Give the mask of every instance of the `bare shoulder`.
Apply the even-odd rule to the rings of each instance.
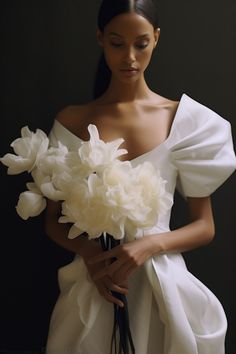
[[[179,101],[177,100],[173,100],[165,97],[158,94],[154,93],[155,100],[157,104],[158,105],[159,105],[165,108],[174,109],[179,106]]]
[[[169,128],[169,130],[174,119],[178,109],[180,101],[176,100],[173,100],[162,96],[158,94],[153,92],[153,106],[155,109],[156,110],[161,113],[161,115],[166,122],[167,122]]]
[[[81,125],[83,125],[83,124],[91,109],[89,102],[88,104],[75,105],[71,105],[66,107],[57,113],[55,119],[68,129],[72,131],[78,131]]]

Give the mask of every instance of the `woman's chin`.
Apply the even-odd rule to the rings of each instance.
[[[139,71],[131,72],[125,72],[119,71],[118,73],[114,74],[114,77],[119,81],[125,83],[132,83],[136,81],[140,78],[140,73]]]

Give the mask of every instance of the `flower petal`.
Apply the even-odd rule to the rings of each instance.
[[[90,136],[90,140],[92,144],[98,141],[99,139],[100,141],[99,136],[98,130],[96,126],[92,124],[89,124],[88,129]]]
[[[16,210],[18,214],[22,219],[26,220],[30,217],[33,217],[38,215],[45,209],[46,205],[46,200],[40,195],[30,191],[27,191],[20,194],[17,206],[16,205]]]
[[[22,138],[29,137],[31,137],[33,134],[33,132],[29,130],[28,126],[25,126],[21,128],[21,134]]]
[[[40,188],[40,189],[45,197],[56,202],[64,199],[65,197],[64,193],[61,191],[56,189],[51,181],[49,182],[43,183]]]
[[[125,149],[118,149],[118,148],[124,141],[124,139],[123,138],[119,138],[111,142],[109,142],[107,143],[107,147],[110,151],[110,153],[112,157],[112,159],[114,159],[120,156],[128,153],[129,152]]]
[[[69,239],[73,239],[80,235],[80,234],[84,232],[78,228],[74,225],[73,224],[69,231],[68,236]]]
[[[37,183],[30,182],[26,184],[27,187],[29,191],[33,192],[37,194],[41,195],[41,193],[39,189],[36,184]]]
[[[28,157],[29,153],[29,149],[28,146],[30,143],[30,138],[26,138],[22,139],[23,138],[18,138],[12,142],[10,146],[11,146],[16,154],[22,157]]]
[[[4,155],[0,160],[4,165],[8,166],[8,168],[7,173],[10,175],[14,175],[19,174],[23,172],[29,170],[27,169],[31,168],[31,162],[27,159],[20,157],[22,156],[17,156],[13,154],[7,153],[9,154]]]

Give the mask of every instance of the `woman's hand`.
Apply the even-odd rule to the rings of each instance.
[[[113,248],[113,249],[102,253],[98,255],[91,258],[88,262],[91,265],[96,265],[96,271],[92,278],[96,281],[103,278],[109,275],[116,284],[120,284],[127,283],[130,275],[134,273],[137,268],[142,265],[145,261],[151,257],[153,253],[152,244],[149,237],[147,236],[142,238],[128,243],[125,243]],[[98,269],[97,266],[100,262],[105,262],[109,261],[109,265],[107,262],[105,267]],[[112,264],[111,262],[112,257],[116,259]]]
[[[127,295],[128,289],[127,283],[121,281],[119,285],[114,281],[112,277],[106,274],[98,279],[94,279],[97,272],[104,271],[110,262],[106,260],[101,261],[95,264],[89,264],[89,260],[94,257],[101,256],[104,252],[101,247],[99,243],[91,239],[81,251],[81,255],[83,259],[88,270],[89,274],[91,278],[95,284],[100,294],[109,302],[114,303],[122,307],[124,306],[123,302],[118,299],[112,295],[111,290],[122,294]]]

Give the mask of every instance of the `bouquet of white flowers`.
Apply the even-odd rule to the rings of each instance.
[[[11,144],[16,154],[6,154],[0,161],[8,167],[8,174],[14,175],[27,171],[32,175],[34,182],[27,183],[28,191],[21,193],[16,208],[17,212],[24,220],[40,214],[46,206],[45,197],[54,201],[62,201],[62,215],[59,219],[59,223],[72,223],[68,238],[74,238],[85,232],[90,239],[99,237],[103,234],[109,233],[116,239],[121,239],[126,235],[134,238],[139,232],[157,224],[158,216],[166,212],[172,206],[172,197],[165,189],[165,183],[158,170],[149,162],[142,163],[135,167],[128,161],[120,161],[118,157],[128,152],[124,149],[117,149],[124,139],[118,139],[108,143],[100,140],[96,126],[90,124],[88,128],[90,135],[90,140],[82,143],[77,151],[70,151],[59,141],[57,147],[49,147],[49,140],[45,133],[38,128],[35,134],[26,127],[22,128],[21,133],[22,137],[15,140]]]
[[[59,141],[57,147],[49,147],[49,140],[45,133],[38,128],[35,134],[29,130],[27,126],[22,128],[21,137],[10,143],[16,154],[6,154],[0,161],[8,167],[8,174],[14,175],[27,171],[32,174],[33,182],[27,183],[28,190],[20,194],[19,200],[16,208],[17,212],[24,220],[40,214],[46,206],[46,198],[62,202],[61,215],[58,221],[62,223],[72,223],[68,236],[73,239],[83,233],[87,234],[89,239],[101,237],[103,247],[107,249],[109,245],[103,240],[107,235],[117,240],[127,237],[127,239],[134,239],[140,232],[157,224],[159,215],[165,213],[172,205],[172,197],[165,189],[166,181],[160,176],[160,172],[149,162],[145,162],[133,167],[130,161],[121,161],[117,158],[126,153],[126,149],[118,149],[124,140],[122,138],[106,143],[100,139],[96,126],[91,124],[87,127],[91,138],[81,143],[78,151],[70,151]],[[117,319],[121,331],[124,326],[118,314]],[[126,307],[125,323],[128,323]],[[113,246],[117,244],[113,242]]]

